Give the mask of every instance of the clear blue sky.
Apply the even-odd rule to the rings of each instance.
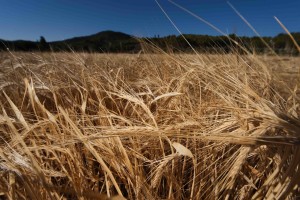
[[[47,41],[61,40],[76,36],[90,35],[101,31],[108,30],[119,31],[138,36],[150,36],[158,35],[163,36],[171,34],[178,34],[174,28],[157,5],[154,0],[25,0],[0,0],[0,38],[10,40],[22,39],[29,40],[38,40],[40,36],[44,36]],[[300,0],[232,0],[230,1],[257,30],[262,36],[274,36],[283,31],[272,16],[277,16],[285,25],[292,32],[300,31]],[[209,21],[219,28],[224,32],[250,36],[254,35],[253,33],[235,13],[226,2],[226,0],[173,0],[205,19]],[[187,13],[181,10],[166,0],[158,0],[172,19],[183,33],[219,35],[216,31],[196,19]]]

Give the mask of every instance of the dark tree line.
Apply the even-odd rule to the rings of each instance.
[[[287,34],[280,34],[274,37],[239,37],[233,34],[229,35],[229,38],[225,36],[217,36],[199,35],[195,35],[187,34],[183,35],[187,40],[190,43],[188,44],[182,36],[177,36],[173,35],[162,38],[149,38],[149,40],[165,50],[170,50],[176,52],[182,51],[183,52],[188,52],[193,50],[190,48],[189,44],[195,49],[199,52],[211,52],[209,53],[218,52],[224,52],[226,53],[238,50],[241,52],[239,45],[251,52],[262,53],[267,53],[271,51],[269,47],[279,54],[299,55],[299,53],[290,38]],[[292,33],[293,36],[297,43],[300,44],[300,33]],[[232,40],[238,42],[238,45],[234,42]]]
[[[189,45],[189,44],[199,52],[231,52],[239,49],[238,45],[225,36],[217,36],[201,35],[185,34],[184,37],[188,40],[188,44],[183,37],[174,35],[163,37],[156,36],[152,38],[144,38],[136,39],[129,35],[119,32],[105,31],[89,36],[72,38],[67,40],[52,42],[47,42],[43,36],[40,37],[39,41],[34,42],[21,40],[15,41],[10,41],[0,40],[0,50],[7,50],[7,48],[13,51],[73,51],[96,52],[137,52],[141,50],[141,41],[153,44],[164,50],[174,52],[191,52],[192,50]],[[267,53],[270,51],[265,43],[274,50],[277,54],[284,54],[295,55],[299,54],[296,49],[291,40],[287,34],[280,34],[274,37],[239,37],[233,34],[232,33],[229,37],[251,52],[262,53]],[[300,43],[300,32],[291,33],[299,45]]]

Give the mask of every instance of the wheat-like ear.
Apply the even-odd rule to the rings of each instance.
[[[56,124],[56,120],[53,114],[50,113],[40,101],[37,95],[36,94],[32,80],[31,79],[31,83],[29,83],[28,79],[26,79],[24,80],[25,84],[26,89],[27,87],[29,97],[31,101],[31,104],[34,110],[35,110],[35,114],[37,115],[37,111],[35,109],[35,105],[36,103],[40,110],[41,108],[42,113],[46,113],[47,116],[49,120],[55,124]]]
[[[153,101],[151,101],[151,104],[159,100],[160,99],[165,98],[169,99],[170,97],[179,96],[177,95],[182,95],[182,93],[175,92],[171,92],[169,93],[163,94],[158,96],[153,99]]]
[[[3,93],[8,101],[14,112],[17,118],[22,125],[28,130],[29,128],[29,126],[24,117],[22,113],[17,107],[11,100],[3,90]]]
[[[168,170],[167,166],[169,163],[171,161],[178,156],[178,155],[174,153],[167,156],[160,161],[159,162],[158,160],[159,164],[154,171],[151,179],[151,187],[153,188],[157,188],[158,184],[159,185],[162,178],[163,173],[167,170]]]
[[[179,143],[175,142],[173,142],[172,145],[176,150],[177,153],[182,156],[186,156],[191,158],[193,159],[194,157],[190,150],[186,148],[186,147]]]

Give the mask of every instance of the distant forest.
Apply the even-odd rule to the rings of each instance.
[[[93,35],[73,38],[61,41],[49,42],[42,35],[37,42],[21,40],[13,41],[0,40],[0,51],[7,51],[7,49],[13,51],[40,51],[44,52],[49,51],[57,52],[62,51],[91,52],[116,53],[134,53],[139,52],[142,48],[143,44],[153,44],[162,49],[169,52],[191,52],[192,50],[189,45],[189,44],[196,50],[201,53],[230,52],[238,50],[240,48],[226,36],[212,36],[206,35],[184,34],[184,37],[188,40],[188,44],[183,37],[174,35],[163,37],[156,36],[151,38],[136,38],[125,33],[110,31],[104,31]],[[271,47],[275,52],[279,54],[298,55],[299,53],[291,40],[287,34],[280,34],[274,37],[239,37],[233,34],[228,35],[242,46],[251,52],[262,53],[268,53],[271,51],[267,46]],[[300,32],[292,33],[292,34],[297,43],[300,44]]]

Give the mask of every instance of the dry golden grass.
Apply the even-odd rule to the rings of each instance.
[[[6,199],[123,199],[122,196],[128,199],[294,199],[299,194],[300,166],[300,155],[299,84],[299,58],[246,55],[201,55],[167,54],[161,52],[157,54],[147,54],[131,55],[124,54],[30,53],[0,53],[0,60],[0,132],[0,196]]]

